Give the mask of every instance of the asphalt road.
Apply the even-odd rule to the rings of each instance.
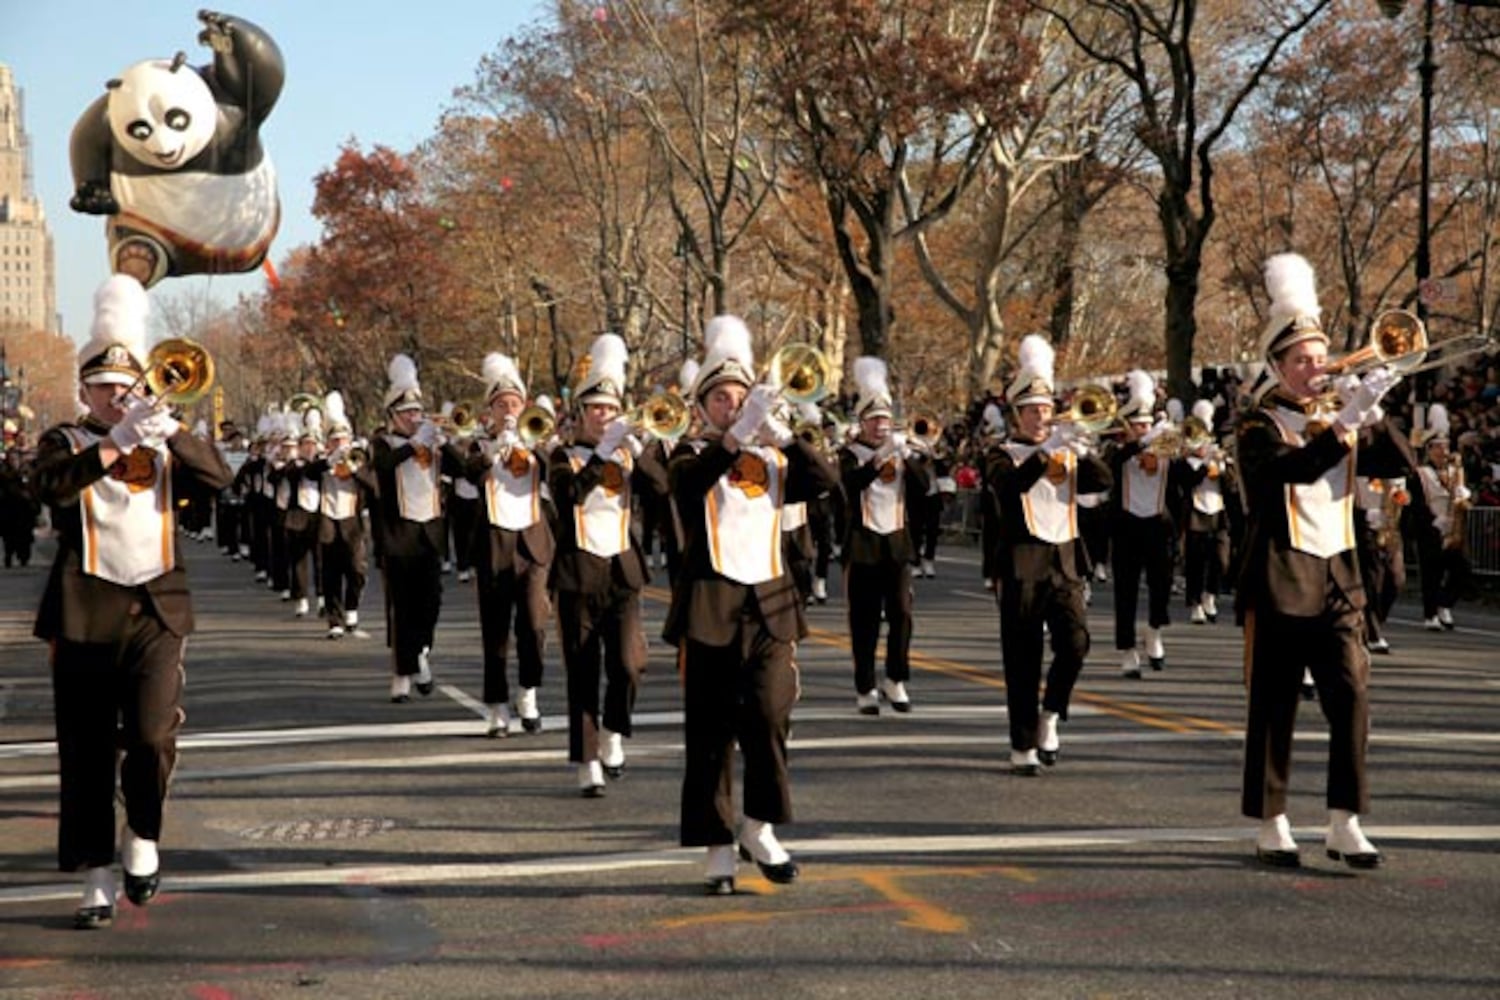
[[[1291,814],[1305,857],[1300,871],[1263,870],[1251,858],[1252,824],[1237,815],[1243,698],[1239,632],[1225,614],[1216,625],[1171,627],[1166,670],[1133,682],[1118,677],[1110,625],[1110,585],[1099,586],[1090,616],[1094,640],[1057,766],[1036,780],[1009,776],[996,611],[969,549],[944,550],[937,579],[918,581],[913,713],[857,716],[840,601],[812,609],[813,634],[799,651],[804,695],[795,715],[792,766],[798,821],[781,832],[805,869],[795,886],[773,887],[742,863],[735,897],[701,896],[701,854],[675,846],[681,761],[680,700],[670,650],[656,643],[624,775],[601,800],[581,800],[568,763],[558,642],[549,639],[543,734],[485,739],[473,590],[448,575],[435,658],[438,693],[407,705],[390,705],[377,592],[366,598],[375,638],[333,642],[209,546],[187,546],[201,629],[189,644],[185,736],[163,841],[164,891],[145,909],[123,902],[112,929],[90,933],[70,929],[79,886],[55,871],[56,783],[45,647],[28,636],[44,567],[0,574],[0,997],[780,997],[1500,997],[1500,615],[1463,604],[1456,632],[1424,633],[1411,606],[1399,605],[1389,635],[1396,652],[1374,662],[1372,772],[1375,806],[1365,828],[1387,859],[1380,871],[1356,873],[1322,856],[1325,724],[1312,703],[1300,715]],[[647,600],[650,635],[659,633],[664,593]]]

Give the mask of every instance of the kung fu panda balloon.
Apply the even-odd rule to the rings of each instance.
[[[108,216],[106,231],[113,272],[132,275],[148,287],[169,275],[245,272],[261,265],[279,225],[280,208],[272,165],[257,132],[280,96],[285,68],[278,46],[262,29],[243,19],[204,10],[198,16],[205,26],[197,38],[214,50],[213,63],[196,69],[185,65],[185,55],[133,64],[81,115],[72,132],[70,150],[76,191],[69,204],[77,212]]]

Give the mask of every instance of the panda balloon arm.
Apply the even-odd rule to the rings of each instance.
[[[197,16],[205,26],[198,36],[200,42],[214,50],[214,64],[201,72],[218,95],[243,108],[250,126],[259,126],[270,113],[279,98],[285,80],[285,64],[279,48],[269,34],[251,22],[234,16],[202,9]]]
[[[69,206],[76,212],[95,215],[113,215],[119,213],[119,205],[111,190],[110,175],[112,164],[113,140],[107,113],[108,96],[104,94],[91,103],[75,123],[70,138],[70,163],[76,189]]]

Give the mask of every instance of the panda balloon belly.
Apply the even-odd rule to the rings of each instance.
[[[118,172],[111,175],[111,189],[121,209],[106,225],[114,271],[125,271],[121,260],[149,248],[157,253],[147,285],[165,276],[198,273],[240,273],[257,267],[265,256],[279,226],[279,205],[274,168],[268,156],[262,155],[259,164],[249,172],[238,174],[181,172],[134,175]]]

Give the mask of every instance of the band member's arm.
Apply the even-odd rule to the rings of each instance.
[[[75,504],[80,492],[106,475],[109,470],[102,464],[99,444],[92,445],[75,455],[64,432],[54,429],[44,433],[39,442],[34,468],[34,484],[39,499],[49,505],[57,506]]]
[[[566,448],[556,448],[549,458],[548,473],[548,486],[559,511],[568,511],[579,503],[584,496],[599,483],[605,463],[595,455],[575,473]]]
[[[1008,496],[1018,496],[1029,491],[1047,470],[1047,459],[1040,450],[1035,451],[1018,465],[1005,448],[995,448],[986,454],[983,478],[985,488],[1001,500],[1004,510],[1004,498]]]
[[[461,447],[453,442],[449,441],[441,445],[438,451],[442,474],[454,479],[466,478],[468,466],[467,447]]]
[[[908,497],[924,497],[928,494],[933,478],[933,462],[930,455],[912,448],[903,460],[903,474]]]
[[[845,495],[850,498],[858,497],[875,480],[880,472],[873,461],[861,461],[852,449],[844,448],[839,451],[840,465],[840,476]]]
[[[699,503],[718,480],[730,470],[737,456],[723,445],[720,440],[712,440],[699,451],[684,441],[675,449],[669,463],[669,482],[671,494],[683,509],[691,509],[694,504]]]
[[[660,458],[660,449],[647,447],[635,458],[632,474],[632,488],[643,497],[648,495],[667,496],[669,489],[669,476],[667,467]]]
[[[1096,454],[1090,452],[1078,458],[1078,493],[1107,493],[1114,487],[1114,475],[1109,465]]]
[[[795,503],[814,499],[838,489],[840,484],[839,474],[816,446],[797,437],[782,450],[788,460],[786,501]]]
[[[1377,424],[1361,430],[1356,462],[1358,475],[1376,478],[1396,478],[1414,475],[1422,463],[1407,437],[1397,429],[1388,416]]]
[[[185,476],[187,481],[216,492],[228,486],[234,480],[234,474],[219,450],[212,441],[192,435],[186,428],[181,428],[166,440],[166,446],[176,460],[177,476]]]
[[[388,441],[377,437],[372,443],[372,463],[379,475],[393,474],[396,468],[416,453],[415,445],[409,440],[398,446],[391,446]]]
[[[1335,424],[1317,434],[1303,446],[1295,446],[1285,442],[1268,417],[1252,412],[1242,418],[1237,449],[1247,488],[1258,493],[1290,484],[1306,484],[1314,482],[1330,468],[1346,457],[1353,442],[1353,436],[1343,434]]]

